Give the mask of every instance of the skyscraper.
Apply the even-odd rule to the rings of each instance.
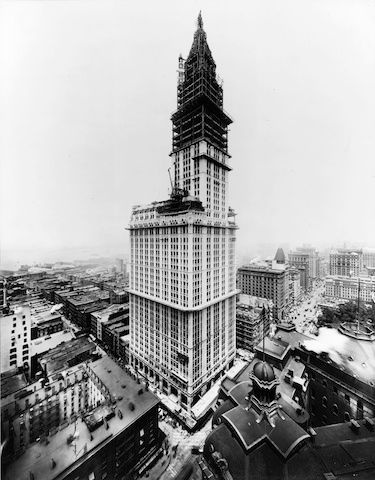
[[[352,251],[343,249],[342,250],[334,251],[330,252],[329,259],[329,275],[352,276],[359,276],[362,270],[363,266],[363,255],[361,250]]]
[[[194,416],[193,406],[211,385],[233,362],[235,354],[235,235],[236,227],[233,210],[228,207],[227,190],[230,157],[227,144],[228,126],[232,121],[223,109],[223,91],[221,82],[216,74],[216,67],[207,40],[200,14],[193,43],[186,61],[180,55],[177,94],[177,110],[172,114],[173,131],[172,156],[174,172],[170,199],[142,207],[134,207],[130,224],[131,257],[130,272],[130,360],[134,368],[178,402],[187,418]]]

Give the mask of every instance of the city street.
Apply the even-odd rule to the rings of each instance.
[[[289,313],[289,318],[296,326],[296,330],[301,333],[308,335],[313,335],[317,330],[316,326],[319,309],[318,305],[322,300],[322,296],[324,292],[324,284],[318,284],[310,292],[303,295],[298,305],[292,308]]]
[[[159,425],[162,431],[166,434],[169,446],[168,449],[168,454],[161,458],[154,467],[149,470],[142,478],[152,480],[170,480],[175,479],[183,467],[191,458],[192,461],[196,455],[192,455],[192,448],[196,446],[198,447],[203,445],[205,439],[211,429],[211,418],[206,422],[200,430],[191,434],[184,429],[168,415],[163,414],[161,417],[165,416],[165,418],[159,421]]]

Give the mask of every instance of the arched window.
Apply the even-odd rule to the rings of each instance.
[[[338,415],[338,408],[337,404],[333,404],[333,413],[334,415]]]
[[[322,403],[323,407],[327,407],[327,398],[328,397],[324,396],[322,398]]]
[[[350,420],[350,414],[346,411],[344,414],[344,418],[346,422],[349,422]]]

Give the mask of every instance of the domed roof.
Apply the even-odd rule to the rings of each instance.
[[[271,382],[276,379],[273,367],[268,363],[267,362],[259,361],[254,365],[253,372],[254,376],[258,379],[263,382]]]

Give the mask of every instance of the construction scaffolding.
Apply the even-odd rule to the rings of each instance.
[[[199,26],[195,34],[193,44],[188,57],[184,63],[180,63],[184,69],[184,74],[179,76],[179,81],[177,89],[177,111],[172,115],[173,129],[173,151],[181,150],[184,146],[200,140],[205,140],[214,146],[227,153],[227,147],[228,125],[233,122],[223,109],[223,95],[222,82],[219,83],[216,73],[216,66],[207,43],[203,25]]]

